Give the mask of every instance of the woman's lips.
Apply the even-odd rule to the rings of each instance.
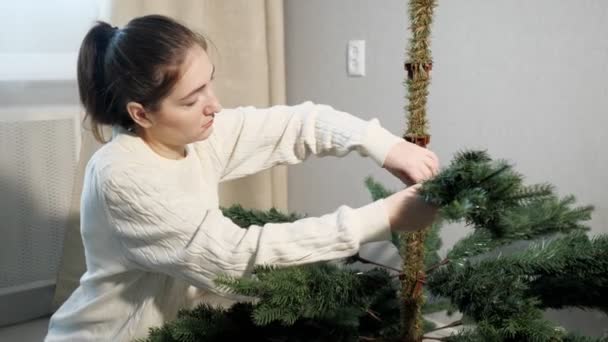
[[[204,128],[208,128],[213,124],[214,120],[213,119],[211,120],[206,124],[202,126]]]

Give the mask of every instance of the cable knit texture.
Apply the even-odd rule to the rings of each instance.
[[[226,307],[241,298],[219,291],[213,280],[220,274],[242,277],[250,275],[254,266],[266,264],[289,266],[346,257],[355,254],[363,243],[390,239],[390,229],[384,201],[380,200],[356,209],[344,205],[328,215],[306,218],[290,223],[255,225],[243,229],[224,216],[218,206],[218,186],[220,182],[249,175],[279,164],[296,164],[311,156],[343,156],[354,150],[363,156],[368,156],[381,166],[391,146],[402,140],[380,126],[377,119],[366,121],[327,106],[307,102],[296,106],[278,106],[262,109],[243,107],[224,110],[216,116],[213,132],[208,139],[185,146],[188,154],[181,160],[170,160],[158,155],[139,137],[118,127],[114,129],[113,139],[94,154],[86,167],[81,206],[81,233],[85,250],[87,270],[80,280],[80,285],[51,318],[46,341],[126,341],[147,336],[149,327],[155,327],[175,318],[179,308],[192,308],[202,302]]]

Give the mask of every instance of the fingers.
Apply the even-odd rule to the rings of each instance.
[[[415,181],[413,179],[403,172],[394,173],[394,175],[400,180],[407,186],[409,187],[410,185],[415,184]]]
[[[432,172],[431,170],[428,166],[425,165],[421,166],[419,170],[410,177],[411,180],[410,183],[415,184],[417,184],[425,181],[431,178],[432,176]]]
[[[427,157],[424,163],[424,165],[426,168],[427,173],[426,174],[426,179],[428,179],[434,177],[438,172],[438,166],[436,162],[432,159],[429,157]]]
[[[409,190],[413,192],[418,192],[422,186],[422,184],[420,183],[416,183],[418,184],[415,184],[407,188]]]
[[[431,151],[428,151],[427,157],[430,161],[429,167],[430,167],[432,171],[432,175],[435,176],[439,171],[439,161],[437,155]]]
[[[399,172],[399,178],[407,185],[420,183],[425,181],[433,177],[437,172],[432,165],[434,163],[429,159],[423,161],[412,171],[409,174],[404,172]]]
[[[420,173],[418,176],[418,181],[425,181],[437,175],[439,171],[439,166],[438,161],[436,156],[431,152],[425,156],[421,166],[420,167]]]
[[[392,174],[396,176],[404,183],[409,185],[423,182],[437,175],[440,169],[439,162],[437,155],[432,151],[414,144],[409,143],[405,145],[401,145],[401,147],[410,149],[406,151],[397,151],[387,157],[386,167]]]

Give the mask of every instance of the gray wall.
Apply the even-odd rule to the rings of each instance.
[[[608,2],[601,0],[576,1],[528,0],[493,1],[483,0],[440,1],[436,11],[432,43],[434,66],[429,108],[433,149],[446,165],[456,151],[466,148],[487,148],[492,156],[506,158],[513,161],[530,182],[552,182],[561,194],[575,194],[581,202],[596,205],[592,223],[594,233],[608,233],[608,194],[607,190],[608,158],[603,145],[608,138]],[[366,119],[378,116],[382,125],[399,136],[405,124],[404,110],[403,63],[409,34],[406,0],[285,0],[288,103],[294,104],[307,100],[328,104]],[[313,159],[289,169],[289,210],[318,215],[331,211],[343,204],[358,206],[371,202],[362,180],[369,174],[396,190],[400,184],[370,160],[352,154],[340,160],[333,158]],[[367,77],[351,78],[346,75],[346,42],[351,39],[365,39],[367,46]],[[443,229],[444,251],[467,232],[466,228],[454,226]],[[602,322],[598,315],[591,314],[584,318],[583,331],[599,332]],[[372,254],[396,262],[389,246],[376,246]]]

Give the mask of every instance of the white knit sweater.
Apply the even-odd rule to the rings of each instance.
[[[319,156],[343,156],[353,150],[370,157],[381,166],[391,146],[402,140],[381,127],[377,119],[366,121],[327,106],[307,102],[296,106],[279,106],[263,109],[244,107],[224,110],[215,117],[214,130],[208,139],[187,146],[187,157],[179,160],[166,159],[156,153],[140,138],[120,128],[114,128],[113,139],[94,154],[86,167],[81,205],[81,233],[84,245],[87,271],[80,280],[80,285],[51,318],[46,341],[126,341],[147,336],[148,330],[175,318],[179,308],[191,308],[202,302],[229,306],[235,298],[217,289],[213,280],[220,274],[247,276],[256,264],[295,265],[345,257],[355,254],[363,243],[389,239],[390,227],[383,199],[357,209],[344,206],[327,215],[302,219],[293,223],[269,224],[242,229],[221,214],[218,202],[218,186],[220,182],[252,174],[278,164],[296,164],[312,154]]]

